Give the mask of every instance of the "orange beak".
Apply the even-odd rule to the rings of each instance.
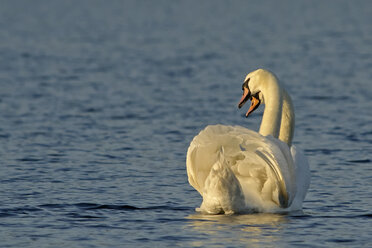
[[[257,109],[260,104],[260,100],[254,96],[252,96],[251,99],[251,105],[249,109],[246,114],[246,117],[248,117],[253,111]]]
[[[246,117],[248,117],[253,111],[257,109],[260,104],[260,101],[256,95],[254,96],[252,96],[248,88],[244,87],[243,91],[243,95],[239,102],[238,107],[241,108],[249,99],[251,100],[251,104],[249,109],[246,114]]]
[[[240,100],[238,106],[238,108],[240,108],[245,104],[247,100],[251,98],[251,94],[249,89],[245,87],[244,86],[242,98]]]

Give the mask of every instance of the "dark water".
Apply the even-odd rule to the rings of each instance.
[[[82,1],[9,1],[0,2],[0,247],[289,247],[371,247],[372,163],[372,1]],[[241,84],[246,74],[259,67],[268,68],[276,73],[293,97],[296,109],[296,123],[295,144],[303,148],[311,163],[312,181],[302,212],[285,215],[263,214],[225,216],[202,216],[193,209],[201,204],[201,197],[188,185],[185,164],[185,156],[189,141],[206,125],[215,123],[242,125],[258,130],[260,118],[259,112],[246,120],[236,106],[241,94]]]

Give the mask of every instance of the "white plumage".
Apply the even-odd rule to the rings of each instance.
[[[276,78],[271,72],[260,69],[246,75],[244,94],[239,106],[243,105],[246,100],[250,99],[265,103],[266,107],[260,129],[260,133],[238,126],[210,125],[200,132],[192,141],[188,149],[186,162],[189,182],[203,196],[203,202],[198,210],[210,214],[256,212],[276,212],[298,210],[302,208],[302,203],[308,189],[310,180],[308,163],[302,152],[298,150],[291,143],[294,125],[294,117],[292,104],[289,96],[280,86]],[[252,105],[250,111],[247,115],[257,107]]]

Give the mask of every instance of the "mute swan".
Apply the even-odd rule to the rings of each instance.
[[[310,182],[309,166],[306,157],[292,143],[294,128],[294,113],[291,99],[285,90],[280,85],[276,76],[268,70],[259,69],[247,74],[242,87],[243,95],[237,107],[241,108],[247,100],[251,100],[251,106],[246,114],[247,118],[262,102],[265,106],[259,133],[240,126],[210,125],[200,132],[191,142],[187,152],[186,163],[189,183],[204,197],[201,206],[195,210],[210,214],[256,212],[278,212],[300,210]]]

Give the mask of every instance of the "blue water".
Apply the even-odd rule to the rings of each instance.
[[[5,0],[0,3],[0,247],[311,247],[370,247],[372,206],[372,1],[98,1],[21,1]],[[194,209],[201,204],[201,197],[187,182],[185,158],[189,142],[206,125],[219,123],[245,126],[258,131],[262,109],[247,119],[242,117],[245,111],[236,109],[241,93],[241,85],[246,73],[262,66],[275,72],[292,96],[296,110],[296,129],[294,143],[303,149],[310,162],[312,180],[303,211],[285,215],[261,214],[222,216],[199,215]]]

